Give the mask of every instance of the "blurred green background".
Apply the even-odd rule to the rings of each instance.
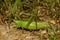
[[[10,16],[12,20],[15,19],[20,19],[20,18],[24,20],[27,20],[31,15],[32,12],[33,14],[33,10],[38,9],[37,14],[38,17],[36,18],[40,18],[37,20],[42,21],[43,20],[44,22],[44,19],[51,19],[56,20],[60,20],[60,0],[0,0],[0,21],[5,22],[3,21],[7,21],[9,16]],[[36,12],[35,10],[34,12]]]

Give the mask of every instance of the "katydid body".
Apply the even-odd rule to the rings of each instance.
[[[32,22],[27,28],[26,25],[28,22],[29,21],[24,21],[18,20],[14,20],[14,23],[19,27],[31,30],[34,30],[47,28],[49,27],[49,24],[45,22],[37,22],[37,27],[35,23],[36,22]]]

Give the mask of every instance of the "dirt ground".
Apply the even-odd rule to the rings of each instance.
[[[30,31],[19,29],[15,28],[16,24],[15,26],[14,23],[12,23],[10,28],[9,30],[7,25],[0,24],[0,40],[40,40],[40,30],[38,31]],[[44,30],[43,29],[42,33],[43,35],[44,33],[43,40],[48,40],[47,33],[46,35],[47,32],[48,31]]]

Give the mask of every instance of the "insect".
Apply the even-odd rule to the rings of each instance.
[[[42,29],[50,27],[51,26],[47,23],[45,22],[37,22],[37,27],[35,23],[36,22],[32,22],[27,28],[26,25],[28,22],[28,21],[16,20],[14,20],[14,23],[19,27],[31,30],[35,30]]]

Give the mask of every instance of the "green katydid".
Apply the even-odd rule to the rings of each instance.
[[[28,21],[16,20],[14,20],[14,23],[19,27],[27,29],[32,30],[42,29],[50,27],[48,23],[44,22],[37,22],[37,29],[36,26],[35,22],[32,22],[27,28],[26,25],[28,22]]]

